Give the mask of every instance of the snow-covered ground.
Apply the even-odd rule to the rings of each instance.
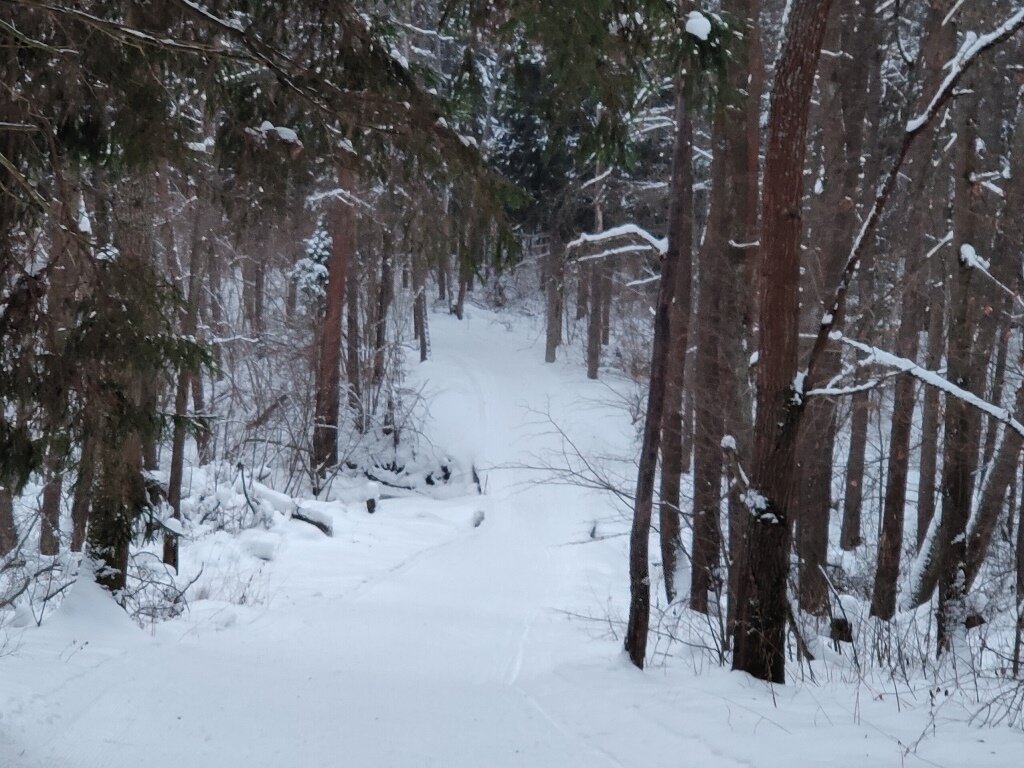
[[[969,709],[957,698],[900,688],[843,682],[843,667],[822,668],[818,681],[773,688],[710,665],[704,652],[658,642],[659,655],[645,673],[631,668],[621,653],[618,632],[626,601],[625,521],[607,494],[548,482],[530,466],[564,462],[562,439],[544,415],[550,413],[583,453],[591,457],[630,455],[636,431],[623,404],[632,385],[588,381],[578,364],[546,365],[532,335],[481,309],[471,309],[463,323],[446,316],[432,317],[433,359],[412,371],[429,404],[428,438],[479,469],[485,495],[445,500],[385,499],[372,516],[358,505],[319,504],[335,523],[333,539],[304,524],[280,520],[268,531],[251,531],[229,547],[222,533],[183,547],[183,558],[230,558],[213,570],[221,581],[194,593],[186,615],[141,632],[86,578],[76,584],[58,612],[41,625],[15,633],[0,661],[0,768],[233,768],[559,766],[758,766],[1015,766],[1024,761],[1024,736],[1016,730],[968,725]]]

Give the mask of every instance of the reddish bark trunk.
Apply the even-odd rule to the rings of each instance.
[[[325,314],[319,344],[312,446],[312,467],[319,477],[324,477],[328,468],[337,463],[338,433],[338,419],[340,404],[341,326],[347,269],[353,247],[354,223],[354,212],[351,205],[339,200],[334,203],[330,221],[332,244],[328,265]],[[338,172],[339,184],[343,189],[352,190],[354,186],[354,175],[348,167],[340,166]]]
[[[733,667],[765,680],[782,683],[785,679],[785,629],[789,608],[786,596],[791,532],[791,501],[796,471],[795,450],[800,406],[793,393],[797,366],[799,323],[799,249],[802,231],[801,208],[808,113],[818,59],[826,30],[831,0],[798,0],[791,11],[785,45],[777,68],[769,118],[762,204],[761,294],[757,402],[751,477],[753,488],[748,498],[751,508],[736,586],[736,624],[733,634]]]
[[[682,94],[677,92],[676,107],[677,133],[674,146],[673,181],[669,238],[678,260],[673,301],[670,310],[668,359],[666,365],[665,400],[662,416],[662,464],[659,511],[659,538],[667,600],[674,602],[679,557],[682,550],[680,492],[683,463],[682,415],[686,357],[689,335],[689,319],[691,308],[693,219],[692,126]]]

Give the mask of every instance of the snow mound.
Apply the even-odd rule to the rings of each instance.
[[[702,41],[706,41],[711,33],[712,26],[708,18],[700,11],[694,10],[689,13],[685,27],[686,32]]]
[[[109,592],[96,583],[93,567],[89,564],[84,564],[75,583],[69,590],[60,607],[46,626],[53,628],[62,628],[69,631],[78,639],[138,633],[137,627]]]

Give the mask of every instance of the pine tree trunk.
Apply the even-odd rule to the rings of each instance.
[[[576,303],[575,320],[579,322],[587,318],[590,302],[590,295],[593,291],[593,279],[594,267],[586,262],[577,261]],[[598,324],[600,324],[600,305],[597,304]]]
[[[722,257],[728,247],[732,218],[729,169],[732,148],[727,145],[725,109],[720,109],[715,116],[709,214],[704,242],[699,252],[699,273],[695,331],[694,373],[690,383],[694,406],[693,466],[693,536],[691,562],[690,609],[702,613],[709,613],[709,593],[716,585],[721,548],[722,471],[723,467],[721,443],[725,433],[725,416],[729,401],[723,395],[725,385],[721,348],[726,342],[724,337],[731,318],[725,316],[724,305],[728,300],[727,273],[732,265]]]
[[[943,453],[941,521],[939,531],[939,579],[938,647],[940,652],[951,648],[953,627],[962,617],[964,590],[963,570],[966,558],[966,527],[970,514],[974,485],[973,470],[977,459],[972,455],[977,435],[977,418],[973,408],[959,398],[947,397]],[[976,318],[972,308],[971,292],[976,286],[972,269],[960,262],[951,278],[953,284],[947,360],[947,377],[951,382],[964,389],[970,389],[974,373],[971,369],[971,351]]]
[[[346,295],[346,366],[348,403],[356,430],[361,433],[366,429],[360,354],[359,279],[359,265],[354,253],[353,258],[349,259],[345,291]]]
[[[379,397],[383,386],[386,364],[387,338],[387,325],[393,293],[392,245],[389,238],[386,238],[381,259],[380,282],[378,288],[377,303],[374,326],[374,350],[371,385],[376,397]]]
[[[586,338],[586,356],[587,378],[592,379],[598,379],[601,349],[601,296],[602,280],[599,265],[591,262],[584,270],[590,290],[590,306],[594,309],[587,315]]]
[[[694,388],[691,382],[684,381],[682,397],[681,420],[681,449],[680,466],[682,474],[689,474],[692,470],[694,447],[694,436],[695,406],[693,390]]]
[[[447,259],[445,255],[437,268],[437,278],[438,300],[442,302],[448,302],[447,278],[448,276]]]
[[[844,482],[844,496],[840,538],[840,548],[845,551],[852,551],[862,544],[862,514],[866,459],[867,436],[872,412],[876,407],[870,392],[860,391],[851,396],[850,440]],[[860,305],[868,307],[875,303],[875,275],[873,250],[868,247],[863,257],[859,280]],[[868,372],[863,370],[857,380],[865,379]]]
[[[921,429],[922,433],[920,453],[917,516],[917,546],[919,551],[923,545],[926,534],[934,516],[936,502],[938,446],[941,433],[940,402],[941,394],[937,388],[926,387],[923,395]],[[937,254],[932,257],[935,261],[929,300],[927,342],[924,365],[929,370],[937,370],[942,361],[945,318],[945,296],[944,281],[934,279],[936,275],[945,272],[943,255]]]
[[[759,179],[759,108],[763,79],[758,0],[726,0],[721,9],[744,23],[743,42],[732,51],[735,59],[728,78],[736,99],[726,108],[719,108],[714,114],[711,194],[705,242],[701,250],[701,273],[697,311],[691,316],[695,332],[694,376],[689,377],[684,396],[684,427],[683,472],[694,471],[694,567],[691,572],[691,607],[707,613],[709,588],[720,589],[717,573],[710,567],[718,564],[721,554],[721,485],[723,466],[720,443],[725,433],[734,436],[742,455],[748,455],[750,430],[747,374],[753,289],[750,277],[757,256]],[[729,493],[728,594],[736,595],[736,576],[746,512],[736,493]],[[731,633],[735,617],[735,603],[727,600],[727,633]],[[730,488],[739,480],[728,475]]]
[[[171,517],[176,520],[181,520],[181,498],[184,464],[184,454],[186,433],[184,421],[187,415],[187,409],[190,375],[189,371],[181,371],[176,386],[174,405],[175,421],[172,432],[171,461],[169,472],[167,501],[171,511]],[[178,536],[169,532],[164,534],[163,549],[163,563],[178,571]]]
[[[997,331],[997,347],[994,371],[986,398],[989,403],[1002,403],[1008,354],[1010,327],[1000,319]],[[982,480],[986,477],[990,469],[990,465],[995,453],[996,439],[999,425],[995,421],[989,420],[986,431],[982,456]],[[1003,310],[1000,314],[1000,318],[1007,316],[1012,312],[1011,304],[1008,299],[1002,306]]]
[[[428,319],[426,293],[426,268],[420,255],[413,255],[412,276],[414,296],[414,329],[415,337],[419,343],[420,362],[425,362],[429,355],[429,344]]]
[[[18,533],[13,514],[13,495],[7,486],[0,486],[0,558],[10,553],[18,543]]]
[[[181,506],[185,445],[187,431],[185,421],[187,417],[189,392],[198,371],[184,368],[179,374],[176,388],[174,406],[175,423],[172,430],[171,463],[169,470],[167,500],[173,519],[181,521]],[[181,319],[181,334],[187,337],[194,337],[197,333],[203,245],[203,231],[200,217],[196,216],[193,227],[187,283],[187,290],[182,291],[186,303]],[[163,545],[163,562],[171,568],[178,569],[178,536],[172,533],[165,533]]]
[[[587,315],[586,352],[587,376],[591,379],[597,379],[600,365],[602,324],[601,309],[603,303],[601,294],[603,285],[601,270],[601,259],[583,263],[580,273],[580,280],[589,284],[589,305],[591,310]],[[600,190],[594,207],[595,219],[595,234],[604,230],[603,213],[600,201]],[[577,315],[579,312],[579,302],[577,302]],[[586,311],[587,301],[582,308]]]
[[[878,115],[869,114],[879,102],[872,89],[882,62],[877,24],[874,18],[874,0],[866,0],[856,8],[833,4],[835,49],[844,54],[821,61],[819,81],[822,103],[818,116],[821,127],[825,175],[823,192],[811,199],[808,245],[815,257],[811,260],[809,295],[813,296],[814,312],[807,315],[808,331],[813,334],[820,320],[830,309],[831,293],[842,272],[848,242],[852,242],[859,224],[855,201],[862,198],[862,190],[875,180],[864,181],[865,126],[877,121]],[[801,470],[800,491],[795,510],[797,552],[799,560],[798,597],[800,609],[818,616],[827,615],[829,590],[826,574],[835,444],[837,435],[836,402],[830,397],[814,397],[806,406],[798,448]],[[843,363],[840,349],[829,349],[823,352],[816,380],[827,381],[840,372]]]
[[[877,553],[876,570],[870,614],[889,621],[895,613],[898,575],[902,548],[911,434],[915,401],[915,380],[907,375],[897,378],[891,422],[885,498],[883,504],[881,529]],[[920,299],[918,290],[913,286],[908,286],[903,299],[902,316],[896,343],[896,354],[910,360],[916,360],[921,319],[919,315]]]
[[[608,346],[610,342],[610,321],[614,283],[612,276],[614,261],[612,256],[600,266],[602,283],[601,290],[601,304],[600,308],[601,326],[601,346]]]
[[[791,497],[795,486],[797,430],[800,406],[793,393],[798,360],[801,211],[808,113],[817,64],[827,25],[831,0],[796,0],[790,15],[784,47],[777,67],[769,118],[762,204],[762,232],[761,293],[757,404],[749,501],[751,509],[736,586],[736,624],[733,634],[733,667],[761,679],[781,683],[785,680],[785,626],[790,612],[787,595],[791,530]]]
[[[319,341],[318,362],[316,378],[313,437],[312,442],[312,468],[318,477],[324,478],[328,469],[336,464],[338,459],[338,421],[340,405],[340,371],[342,310],[345,294],[346,275],[353,248],[355,215],[351,205],[337,199],[333,204],[330,223],[332,241],[331,252],[329,257],[324,319]],[[353,190],[355,181],[354,173],[343,165],[338,168],[339,185],[344,189]]]
[[[545,362],[552,363],[556,361],[556,352],[562,341],[564,265],[564,254],[559,238],[552,234],[545,270],[546,328]]]
[[[1007,491],[1016,477],[1022,445],[1024,441],[1020,433],[1006,426],[1003,431],[1003,438],[995,460],[983,486],[981,496],[967,538],[964,587],[965,593],[970,589],[984,561],[1005,505]],[[1024,413],[1024,387],[1019,387],[1015,398],[1014,413]]]
[[[654,330],[649,389],[639,464],[629,551],[630,607],[625,639],[625,649],[634,665],[642,669],[645,662],[650,613],[650,586],[648,556],[655,481],[668,373],[668,360],[671,353],[671,313],[680,269],[690,272],[690,244],[680,241],[680,217],[686,215],[684,204],[691,204],[685,193],[688,185],[683,181],[693,172],[676,161],[690,156],[686,145],[690,138],[685,130],[686,119],[676,123],[685,127],[676,133],[670,200],[669,246],[663,259],[657,304],[655,308]],[[676,87],[676,116],[682,115],[687,109],[681,88]],[[686,333],[680,333],[681,348],[686,349]]]
[[[1018,678],[1021,671],[1021,652],[1024,641],[1024,493],[1022,492],[1019,507],[1017,511],[1018,515],[1015,564],[1016,578],[1015,592],[1017,612],[1015,639],[1013,654],[1012,667],[1014,677]]]
[[[56,462],[51,461],[46,473],[48,480],[44,487],[41,500],[40,517],[40,537],[39,550],[41,555],[48,556],[55,556],[59,554],[60,536],[60,508],[63,489],[63,479]]]
[[[845,551],[851,551],[859,547],[862,542],[861,522],[862,518],[863,490],[868,426],[873,405],[868,392],[857,392],[851,399],[851,421],[849,450],[846,464],[845,489],[840,541],[841,548]]]
[[[88,532],[89,553],[99,561],[96,577],[97,583],[119,597],[126,585],[130,546],[135,521],[148,503],[143,477],[142,442],[137,432],[132,431],[122,436],[119,445],[103,445],[98,456],[98,480]]]
[[[992,294],[994,282],[975,267],[971,252],[988,253],[996,279],[1009,280],[1020,266],[1007,267],[992,246],[997,241],[983,222],[996,219],[995,203],[975,177],[982,170],[981,147],[995,145],[1004,129],[992,87],[997,78],[997,69],[985,60],[973,70],[962,96],[956,102],[958,154],[953,225],[957,264],[951,275],[951,305],[946,358],[948,380],[982,398],[986,391],[986,373],[991,363],[997,325]],[[980,452],[981,412],[959,398],[947,397],[943,458],[942,504],[939,534],[941,565],[939,577],[938,652],[951,648],[960,623],[966,618],[967,562],[966,526],[971,514]],[[985,11],[974,5],[963,12],[960,22],[969,30],[986,20]]]
[[[681,94],[681,85],[677,84],[675,112],[677,131],[674,144],[672,202],[669,237],[678,259],[673,300],[670,308],[668,354],[665,371],[666,380],[661,426],[661,478],[659,512],[659,539],[667,601],[674,602],[677,590],[676,579],[679,557],[682,550],[680,492],[683,459],[682,428],[682,414],[686,356],[689,339],[689,319],[691,310],[693,218],[692,126],[685,102]]]
[[[464,319],[464,312],[465,302],[468,286],[468,280],[460,276],[458,283],[458,287],[456,299],[452,311],[459,320]]]
[[[95,474],[96,452],[97,440],[90,428],[85,433],[78,464],[71,509],[72,530],[71,535],[71,551],[80,552],[85,544],[88,522],[92,499]]]
[[[197,460],[200,467],[207,465],[212,461],[211,431],[205,424],[196,432]],[[205,399],[202,370],[195,370],[190,378],[191,392],[193,404],[193,410],[195,414],[206,414]]]

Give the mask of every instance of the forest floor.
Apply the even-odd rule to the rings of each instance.
[[[620,630],[626,607],[626,516],[610,494],[554,482],[532,467],[566,462],[563,439],[547,417],[549,413],[583,454],[626,476],[634,470],[613,457],[632,456],[636,430],[626,406],[634,385],[587,381],[578,361],[546,365],[529,324],[470,307],[466,321],[432,317],[433,359],[412,369],[411,382],[429,402],[428,438],[478,466],[485,494],[453,499],[389,499],[371,516],[360,506],[320,505],[335,520],[332,539],[299,522],[281,520],[268,531],[247,532],[233,550],[198,541],[183,546],[183,558],[230,558],[219,573],[235,587],[192,597],[185,615],[141,631],[88,579],[79,579],[58,611],[39,626],[14,632],[0,658],[0,765],[4,768],[226,768],[413,767],[677,766],[705,768],[740,766],[1012,766],[1024,759],[1024,733],[969,724],[970,706],[953,695],[937,703],[924,680],[916,687],[857,682],[841,664],[818,668],[818,678],[774,688],[719,668],[708,653],[659,640],[648,671],[631,668],[621,651]]]

